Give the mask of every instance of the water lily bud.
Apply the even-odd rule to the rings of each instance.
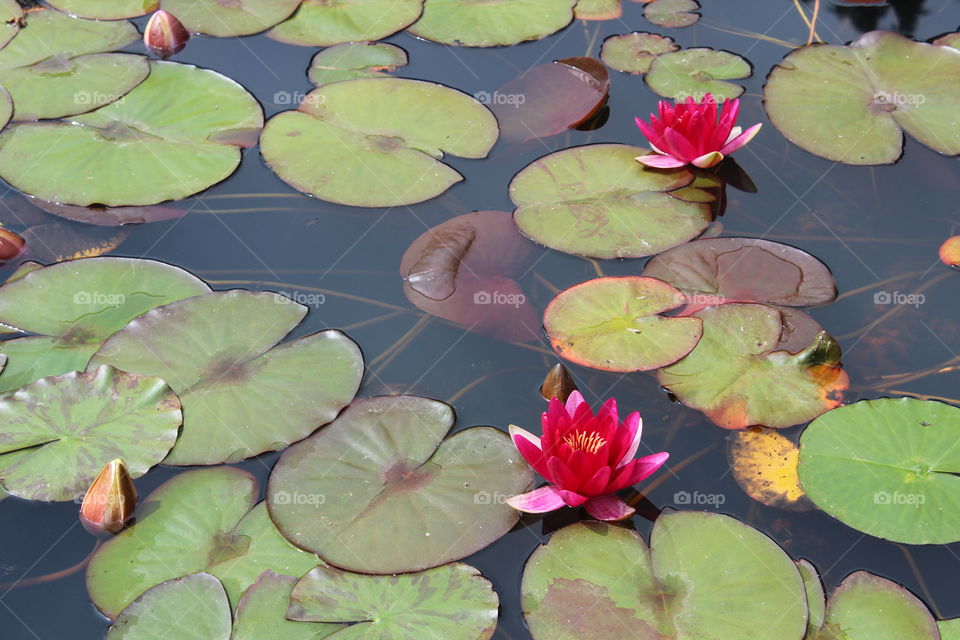
[[[960,267],[960,236],[953,236],[945,241],[942,245],[939,251],[940,258],[943,263],[953,267]]]
[[[91,485],[84,497],[80,511],[80,519],[85,529],[93,535],[114,534],[119,533],[134,513],[138,498],[136,490],[124,462],[119,458],[106,464]]]
[[[557,363],[548,373],[540,389],[541,394],[547,401],[552,398],[556,398],[562,402],[566,402],[569,396],[573,391],[577,391],[577,386],[572,376],[569,371],[562,363]]]
[[[23,250],[25,246],[25,240],[20,235],[0,226],[0,261],[8,261],[18,256]]]
[[[151,17],[144,31],[144,43],[149,50],[162,59],[166,59],[179,52],[185,47],[190,37],[190,33],[176,17],[162,9],[156,11]]]

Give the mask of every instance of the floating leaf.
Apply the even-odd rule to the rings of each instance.
[[[726,304],[701,310],[693,316],[703,320],[703,337],[691,353],[678,362],[658,372],[658,381],[685,404],[702,411],[720,427],[738,429],[754,425],[782,428],[805,422],[840,404],[850,380],[839,364],[839,347],[833,339],[821,330],[814,342],[801,352],[794,354],[777,349],[784,333],[783,316],[778,309],[754,304]]]
[[[322,50],[312,59],[308,74],[311,81],[317,86],[350,79],[380,77],[407,64],[408,60],[406,51],[394,45],[385,43],[349,42]]]
[[[758,428],[733,432],[728,439],[728,452],[734,478],[747,495],[765,505],[790,510],[805,511],[813,508],[800,484],[797,469],[799,449],[796,444],[775,430]]]
[[[7,492],[25,499],[47,501],[69,501],[81,496],[106,464],[117,458],[123,458],[132,477],[140,476],[163,459],[175,442],[182,417],[179,400],[162,379],[145,377],[104,367],[85,373],[73,372],[40,380],[0,398],[0,412],[4,417],[4,429],[0,436],[0,480]]]
[[[697,22],[700,18],[700,14],[696,13],[701,7],[696,0],[655,0],[644,7],[644,17],[650,22],[658,26],[670,28],[679,28],[689,26]]]
[[[461,175],[440,161],[444,153],[470,158],[484,158],[498,138],[497,120],[486,108],[465,94],[434,83],[394,78],[365,78],[326,85],[307,95],[299,111],[287,111],[271,118],[263,132],[260,143],[264,159],[281,178],[296,188],[331,202],[368,207],[386,207],[412,204],[436,197],[461,180]]]
[[[955,619],[939,621],[938,625],[941,636],[941,640],[960,640],[960,618],[955,618]]]
[[[614,69],[635,74],[642,74],[647,72],[654,59],[659,55],[678,50],[678,46],[671,38],[645,32],[634,32],[629,34],[612,36],[604,41],[601,52],[601,57],[608,66]]]
[[[321,566],[314,569],[299,581],[293,591],[287,616],[292,620],[349,623],[353,638],[392,638],[442,638],[446,640],[487,640],[493,635],[497,622],[499,600],[490,583],[473,567],[460,563],[452,563],[422,572],[395,576],[372,576],[345,572],[332,567]]]
[[[653,640],[667,636],[679,640],[801,640],[806,629],[807,612],[803,582],[793,562],[774,542],[756,530],[727,516],[702,512],[667,512],[660,515],[654,526],[649,550],[637,533],[615,525],[592,523],[573,524],[555,533],[547,544],[537,549],[526,563],[521,590],[524,614],[534,640],[620,640],[627,637]]]
[[[13,113],[13,103],[10,94],[0,86],[0,130],[7,125],[12,117]]]
[[[30,203],[40,209],[63,218],[86,224],[102,226],[119,226],[171,220],[181,217],[187,213],[188,209],[184,208],[157,206],[135,207],[117,207],[91,206],[87,207],[61,204],[49,202],[33,198]]]
[[[0,49],[4,46],[17,35],[22,26],[24,12],[23,9],[17,0],[0,0]]]
[[[0,351],[7,356],[7,365],[0,376],[0,392],[10,391],[41,378],[85,369],[90,358],[107,338],[138,316],[160,305],[209,292],[209,288],[200,280],[182,269],[154,261],[112,257],[83,259],[42,268],[37,265],[27,273],[20,273],[0,289],[0,323],[35,335],[0,342]]]
[[[161,8],[177,17],[189,31],[207,34],[219,37],[229,37],[247,35],[261,32],[282,22],[291,16],[300,4],[299,0],[161,0]]]
[[[806,560],[801,559],[796,564],[799,572],[804,582],[808,611],[808,620],[806,640],[813,640],[817,631],[823,626],[826,614],[826,598],[822,582],[816,568]]]
[[[103,20],[117,20],[142,16],[152,12],[159,8],[160,0],[110,0],[106,3],[102,0],[50,0],[45,3],[68,14],[84,18]]]
[[[505,534],[517,522],[518,514],[505,503],[506,498],[523,492],[532,483],[532,474],[505,433],[488,427],[467,428],[444,440],[455,419],[452,408],[441,402],[410,396],[384,397],[355,401],[331,425],[286,450],[271,474],[267,494],[271,517],[289,540],[342,568],[367,573],[393,573],[417,571],[453,561],[482,549]]]
[[[893,32],[874,31],[863,35],[848,46],[818,46],[801,48],[789,54],[769,75],[764,92],[766,110],[772,122],[791,142],[812,153],[832,160],[855,165],[891,164],[902,154],[903,130],[925,145],[944,155],[960,155],[960,121],[955,116],[955,106],[960,100],[960,84],[954,80],[960,73],[960,52],[952,48],[914,42]]]
[[[66,122],[48,122],[10,126],[0,137],[0,175],[19,190],[48,201],[85,206],[96,204],[109,206],[148,205],[171,199],[182,199],[225,179],[237,168],[241,157],[240,149],[228,140],[240,134],[258,130],[263,124],[261,108],[254,98],[235,82],[213,71],[171,62],[152,62],[149,78],[117,102]],[[43,154],[45,171],[36,171],[27,159]]]
[[[694,48],[660,54],[653,60],[645,77],[645,81],[652,90],[663,97],[680,101],[692,96],[696,102],[702,101],[705,94],[710,93],[718,100],[736,98],[743,93],[745,87],[726,81],[732,79],[747,78],[752,72],[751,64],[738,55],[724,51],[705,48]]]
[[[652,370],[675,362],[690,353],[702,336],[702,324],[699,319],[666,317],[661,314],[682,304],[683,296],[670,285],[652,278],[636,277],[608,277],[591,280],[561,292],[548,306],[544,315],[544,327],[555,351],[570,361],[600,370],[623,372]]]
[[[32,226],[24,231],[23,237],[29,249],[29,258],[42,263],[52,263],[75,259],[96,257],[114,250],[122,244],[131,233],[133,229],[120,229],[79,225],[62,221]]]
[[[164,463],[178,465],[215,464],[236,461],[267,451],[274,451],[303,438],[331,420],[355,395],[364,369],[359,349],[346,335],[334,330],[323,331],[274,347],[306,315],[306,307],[271,292],[254,293],[237,290],[210,294],[176,302],[143,315],[112,336],[93,359],[94,364],[108,363],[122,369],[152,375],[162,375],[179,395],[185,409],[182,435]]]
[[[267,638],[274,640],[320,640],[342,629],[344,625],[338,624],[306,623],[286,619],[292,591],[297,582],[297,578],[277,574],[267,570],[245,591],[236,608],[232,640],[263,640]]]
[[[267,35],[276,40],[290,44],[317,47],[325,47],[349,42],[372,41],[384,38],[409,26],[420,17],[423,9],[423,0],[342,0],[332,3],[327,0],[304,0],[293,17],[273,28]]]
[[[579,0],[575,7],[575,18],[581,20],[606,20],[620,18],[622,15],[622,0]]]
[[[204,571],[216,575],[222,582],[234,607],[243,593],[267,569],[287,576],[300,577],[319,563],[316,556],[295,548],[283,539],[272,524],[263,503],[254,506],[259,492],[255,479],[248,473],[231,467],[185,471],[173,477],[148,496],[141,504],[137,522],[97,550],[87,569],[87,587],[93,602],[107,617],[114,618],[138,596],[152,586],[173,578]]]
[[[933,41],[933,44],[941,46],[948,46],[956,49],[960,49],[960,32],[955,32],[953,33],[947,34]]]
[[[412,34],[425,39],[451,45],[480,47],[505,46],[531,40],[538,40],[559,31],[571,23],[574,17],[573,9],[578,0],[488,0],[464,3],[460,0],[424,0],[423,16],[409,30]]]
[[[122,613],[108,631],[106,640],[162,640],[166,638],[176,638],[180,640],[231,640],[231,624],[230,607],[223,586],[217,578],[205,573],[196,573],[159,584],[146,591]]]
[[[811,424],[802,434],[799,471],[802,485],[817,506],[849,526],[874,536],[911,544],[944,544],[960,540],[960,454],[960,409],[938,402],[901,398],[863,401],[826,413]]]

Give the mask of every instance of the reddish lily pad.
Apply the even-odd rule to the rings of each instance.
[[[161,0],[161,8],[176,17],[188,31],[202,33],[220,37],[232,37],[258,33],[274,26],[290,17],[300,4],[300,0]]]
[[[278,41],[301,46],[324,47],[350,42],[371,41],[382,39],[410,25],[420,17],[423,10],[423,0],[338,0],[334,3],[327,0],[304,0],[291,18],[273,28],[267,35]]]
[[[83,258],[97,257],[116,249],[132,234],[132,229],[118,229],[74,224],[66,221],[57,221],[28,227],[22,235],[27,247],[25,254],[31,259],[43,263],[51,263]]]
[[[237,290],[209,294],[163,306],[142,316],[111,337],[91,361],[150,375],[163,375],[179,395],[185,409],[182,435],[164,463],[178,465],[216,464],[236,461],[267,451],[276,450],[301,439],[334,418],[357,392],[364,367],[359,349],[346,335],[334,330],[318,332],[275,347],[278,342],[299,324],[308,309],[287,298],[270,292],[253,293]]]
[[[325,49],[318,53],[312,60],[308,75],[311,81],[317,86],[350,79],[380,77],[407,64],[408,58],[404,50],[394,45],[385,43],[350,42]]]
[[[680,101],[692,96],[699,103],[708,92],[717,100],[737,98],[744,92],[744,87],[726,80],[745,78],[752,74],[751,64],[743,58],[730,52],[705,48],[693,48],[660,54],[651,63],[645,78],[647,85],[658,95]]]
[[[622,5],[622,0],[580,0],[575,7],[575,17],[579,20],[606,20],[620,18],[623,10]]]
[[[671,364],[684,357],[694,349],[702,335],[702,322],[696,318],[678,318],[659,315],[682,304],[683,295],[669,284],[652,278],[638,277],[608,277],[591,280],[561,292],[548,306],[544,315],[544,327],[555,351],[568,360],[597,369],[621,372],[653,370]]]
[[[99,20],[118,20],[142,16],[152,12],[159,8],[160,0],[110,0],[106,3],[102,0],[50,0],[45,3],[73,16]]]
[[[671,197],[670,192],[690,185],[695,177],[686,169],[664,170],[649,169],[636,162],[636,156],[648,153],[646,149],[618,144],[599,144],[562,150],[539,159],[516,175],[510,185],[510,195],[517,208],[514,215],[517,226],[528,237],[551,248],[581,256],[604,258],[639,257],[655,254],[694,238],[707,228],[711,220],[710,205],[704,202],[692,202]]]
[[[525,491],[534,477],[505,433],[488,427],[467,428],[444,440],[455,419],[452,408],[441,402],[413,396],[393,396],[354,401],[331,425],[285,451],[270,476],[267,498],[271,516],[286,537],[301,548],[311,550],[338,567],[365,573],[394,573],[418,571],[450,562],[482,549],[509,531],[519,517],[504,499]]]
[[[460,0],[424,0],[423,16],[408,30],[412,34],[425,39],[450,45],[479,47],[506,46],[530,40],[538,40],[559,31],[571,23],[574,17],[574,7],[579,0],[488,0],[464,3]]]
[[[647,72],[654,59],[659,55],[678,50],[678,46],[671,38],[647,32],[634,32],[629,34],[612,36],[604,41],[601,52],[601,59],[610,67],[617,70],[634,74],[642,74]]]
[[[700,18],[699,10],[701,5],[695,0],[654,0],[646,5],[644,9],[644,17],[650,22],[658,26],[670,28],[679,28],[689,26],[697,22]]]
[[[947,34],[933,41],[933,44],[941,46],[948,46],[956,49],[960,49],[960,32],[955,32],[953,33]]]
[[[187,212],[186,208],[162,206],[124,207],[117,207],[93,206],[85,207],[48,202],[34,198],[29,202],[42,210],[60,217],[85,224],[101,226],[114,226],[131,225],[170,220],[184,216]]]
[[[783,428],[808,421],[841,404],[843,391],[849,387],[849,378],[839,364],[839,347],[831,337],[821,330],[812,344],[796,354],[778,349],[784,333],[784,321],[780,310],[762,305],[732,303],[703,309],[692,316],[703,320],[703,337],[691,353],[678,362],[657,372],[659,382],[685,404],[702,411],[717,425],[732,430],[754,425]]]
[[[164,582],[149,589],[125,609],[108,631],[105,640],[160,640],[164,638],[176,638],[180,640],[231,640],[231,622],[230,607],[223,586],[216,577],[205,573],[196,573]]]
[[[287,612],[294,587],[298,582],[297,578],[282,575],[267,570],[245,591],[236,608],[232,640],[263,640],[268,637],[272,640],[320,640],[342,629],[344,625],[333,623],[307,623],[286,619]]]

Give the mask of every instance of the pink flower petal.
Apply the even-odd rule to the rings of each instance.
[[[639,447],[642,433],[642,420],[639,412],[633,412],[624,419],[622,427],[628,430],[632,436],[629,444],[622,458],[617,464],[617,468],[622,467],[634,458]]]
[[[758,123],[748,129],[728,143],[720,150],[724,155],[728,155],[744,146],[752,140],[760,130],[762,123]]]
[[[636,157],[636,161],[644,165],[654,168],[667,169],[683,167],[688,163],[668,155],[650,154]]]
[[[611,493],[634,485],[646,479],[658,470],[666,461],[669,457],[669,453],[665,452],[661,452],[640,458],[632,461],[620,469],[618,474],[611,482],[607,489]]]
[[[516,442],[518,438],[522,438],[532,444],[539,449],[542,449],[540,438],[521,428],[515,425],[509,425],[508,429],[512,439]]]
[[[507,504],[516,510],[528,513],[545,513],[556,510],[565,506],[566,504],[560,495],[560,490],[555,487],[550,485],[535,490],[527,493],[511,497],[506,500]]]
[[[687,160],[688,162],[699,155],[691,141],[686,138],[681,132],[673,128],[665,130],[664,139],[667,145],[667,150],[675,157]]]
[[[589,498],[578,493],[571,491],[560,489],[559,494],[566,505],[572,507],[579,507],[590,499]]]
[[[724,156],[723,154],[717,151],[713,151],[695,158],[692,162],[693,165],[700,168],[710,168],[715,166],[723,160]]]
[[[566,403],[565,408],[568,415],[572,417],[576,414],[578,408],[585,403],[585,401],[582,395],[579,391],[573,391],[568,397]]]
[[[525,460],[533,467],[536,472],[550,482],[554,482],[554,479],[548,467],[547,462],[550,456],[542,451],[539,439],[520,428],[511,425],[510,430],[511,436],[516,447]]]
[[[636,118],[636,122],[641,131],[651,144],[652,145],[657,144],[663,136],[655,129],[653,125],[647,123],[640,118]]]
[[[598,520],[610,522],[619,521],[629,518],[635,513],[635,509],[631,507],[618,497],[613,495],[609,495],[593,498],[584,504],[585,508],[590,515]]]
[[[589,480],[581,487],[580,491],[586,495],[598,495],[604,490],[609,482],[612,472],[610,466],[603,466],[597,470]]]
[[[552,477],[551,481],[560,487],[570,490],[579,490],[581,482],[578,476],[558,457],[550,457],[547,462],[547,467]]]

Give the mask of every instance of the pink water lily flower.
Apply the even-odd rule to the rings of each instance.
[[[511,437],[524,458],[550,485],[508,499],[507,503],[517,510],[530,513],[546,513],[566,506],[575,507],[584,506],[588,513],[598,520],[617,521],[632,516],[635,510],[614,494],[649,477],[667,460],[669,453],[663,452],[635,459],[641,436],[641,419],[638,412],[632,412],[620,423],[615,399],[609,399],[595,415],[580,393],[572,392],[565,405],[556,398],[551,399],[548,411],[542,415],[542,438],[514,426],[510,427]]]
[[[640,156],[635,159],[644,165],[656,168],[676,168],[691,164],[702,169],[716,166],[726,156],[747,144],[761,128],[761,124],[754,125],[743,132],[735,124],[739,110],[739,99],[725,100],[718,121],[717,104],[712,94],[707,93],[699,104],[690,96],[686,101],[672,105],[667,101],[660,101],[658,106],[659,116],[651,114],[649,123],[636,117],[636,123],[648,140],[655,154]]]

